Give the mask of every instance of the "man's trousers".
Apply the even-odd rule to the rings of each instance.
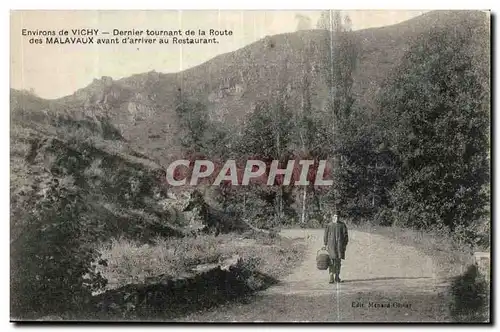
[[[330,275],[334,275],[339,276],[341,267],[341,260],[340,258],[334,259],[331,259],[329,270]]]

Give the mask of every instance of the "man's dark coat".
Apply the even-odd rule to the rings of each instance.
[[[346,247],[348,243],[348,233],[347,226],[342,222],[338,221],[337,223],[330,222],[325,228],[324,239],[324,244],[329,254],[331,259],[345,259],[345,255]]]

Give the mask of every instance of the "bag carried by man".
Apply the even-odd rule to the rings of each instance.
[[[325,248],[320,248],[322,249],[318,250],[316,258],[317,268],[320,270],[327,270],[330,264],[330,257],[328,253]]]

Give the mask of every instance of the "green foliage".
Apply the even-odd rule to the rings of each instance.
[[[106,280],[95,269],[98,264],[106,264],[105,260],[100,260],[98,253],[93,246],[94,239],[100,235],[101,230],[95,222],[87,218],[88,207],[70,178],[66,178],[61,181],[54,179],[42,187],[34,206],[23,206],[31,211],[30,215],[24,214],[24,220],[14,220],[16,230],[11,243],[11,275],[12,313],[14,317],[28,318],[46,314],[88,309],[91,293],[105,286]]]
[[[199,101],[191,100],[179,93],[175,110],[179,124],[179,130],[176,136],[185,152],[192,153],[201,154],[212,157],[224,156],[227,152],[229,141],[228,130],[218,122],[212,122],[208,117],[208,111],[206,105]]]
[[[358,61],[359,44],[351,30],[351,23],[348,15],[343,20],[339,11],[324,11],[317,25],[323,30],[323,40],[320,46],[320,52],[323,58],[321,70],[329,90],[329,97],[322,125],[316,127],[323,135],[323,154],[331,159],[333,168],[334,186],[327,192],[326,197],[335,210],[340,209],[344,214],[356,217],[366,214],[374,195],[371,183],[372,175],[369,169],[371,161],[367,161],[375,154],[370,152],[372,131],[366,132],[367,127],[362,116],[354,111],[354,96],[352,90],[353,82],[353,74]]]
[[[450,306],[451,314],[455,321],[460,322],[466,322],[470,323],[475,322],[487,322],[490,315],[489,300],[490,292],[489,285],[486,281],[483,276],[481,276],[476,265],[470,265],[467,270],[463,275],[456,277],[451,286],[451,290],[452,300]]]
[[[241,135],[238,139],[232,152],[235,157],[242,160],[251,159],[256,159],[266,162],[273,160],[280,160],[284,166],[292,155],[292,137],[294,125],[292,113],[285,100],[284,91],[279,91],[278,95],[273,97],[270,101],[261,101],[257,104],[253,113],[251,113]],[[292,193],[287,187],[269,186],[263,185],[250,186],[239,190],[231,190],[232,196],[230,206],[232,210],[243,214],[244,218],[250,220],[258,227],[268,228],[277,223],[281,222],[293,213],[290,209]]]
[[[339,146],[337,152],[340,158],[337,182],[339,193],[337,204],[342,212],[356,220],[362,218],[373,218],[381,207],[387,207],[390,199],[389,190],[397,179],[397,161],[393,153],[389,150],[379,123],[364,109],[355,109],[349,117],[338,122],[340,129],[337,135]]]
[[[392,202],[397,211],[397,219],[404,224],[420,227],[424,227],[441,222],[452,228],[461,224],[468,224],[478,219],[483,213],[483,209],[488,199],[480,189],[489,181],[488,142],[489,112],[488,95],[479,72],[474,65],[475,60],[471,51],[475,48],[474,37],[471,33],[472,29],[458,29],[450,28],[446,30],[438,30],[422,36],[409,50],[402,63],[389,81],[381,100],[382,112],[392,112],[397,119],[394,124],[391,146],[401,161],[400,180],[392,191]]]
[[[113,236],[122,235],[144,241],[158,235],[167,236],[183,235],[175,217],[158,202],[163,198],[160,192],[157,196],[153,193],[161,190],[161,185],[155,176],[155,171],[140,163],[138,158],[109,153],[88,143],[76,140],[69,143],[56,138],[33,138],[29,132],[25,134],[23,153],[14,155],[16,167],[11,188],[11,272],[12,316],[23,319],[72,311],[81,313],[88,308],[91,293],[104,285],[106,281],[95,270],[96,264],[103,263],[94,247],[98,242]]]
[[[201,102],[189,102],[183,98],[179,102],[175,110],[179,120],[179,126],[181,129],[181,133],[179,133],[180,142],[183,147],[189,150],[197,151],[203,146],[204,142],[203,137],[207,127],[208,116],[206,108]]]
[[[488,26],[472,20],[462,22],[464,26],[444,26],[425,33],[412,40],[410,48],[400,64],[382,87],[377,108],[362,108],[351,103],[352,70],[356,65],[357,41],[349,36],[348,24],[342,24],[338,12],[324,12],[318,26],[324,30],[325,41],[320,46],[320,52],[325,55],[322,70],[332,98],[329,102],[322,122],[314,125],[316,132],[323,133],[323,154],[334,159],[334,187],[321,199],[328,204],[334,204],[345,216],[354,222],[367,221],[383,225],[397,225],[430,229],[444,225],[453,231],[454,241],[466,246],[487,246],[489,242],[488,216],[489,212],[489,85]]]
[[[236,187],[222,186],[218,188],[216,198],[221,204],[225,212],[231,214],[236,215],[246,220],[257,228],[268,229],[284,224],[290,223],[297,218],[296,212],[292,207],[293,202],[292,191],[288,188],[282,191],[283,211],[283,215],[280,220],[277,209],[280,206],[278,200],[280,196],[280,190],[272,187],[255,185]]]
[[[279,96],[269,101],[261,101],[257,103],[253,113],[251,113],[244,128],[243,133],[238,142],[237,151],[238,157],[253,156],[257,157],[263,160],[272,160],[276,159],[280,160],[289,153],[289,145],[291,140],[292,118],[292,114],[290,110],[284,102],[284,96]]]
[[[359,47],[358,43],[351,29],[351,22],[349,16],[342,17],[341,12],[329,10],[322,13],[318,23],[318,27],[323,30],[323,39],[320,45],[320,54],[322,54],[321,69],[330,92],[330,107],[333,115],[338,119],[346,118],[351,112],[354,101],[354,96],[352,92],[353,80],[353,73],[356,67],[358,61]]]

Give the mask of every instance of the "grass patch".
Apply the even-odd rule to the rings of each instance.
[[[293,240],[276,237],[227,234],[217,236],[211,235],[200,235],[196,237],[172,238],[155,238],[152,244],[142,244],[125,238],[113,239],[109,242],[101,245],[100,250],[103,258],[107,260],[107,267],[100,267],[100,271],[108,281],[108,289],[117,288],[128,284],[144,282],[147,278],[162,275],[173,278],[179,277],[189,273],[191,269],[200,264],[217,263],[237,255],[254,265],[255,270],[274,278],[278,279],[290,272],[293,267],[300,262],[305,248],[303,244]]]

